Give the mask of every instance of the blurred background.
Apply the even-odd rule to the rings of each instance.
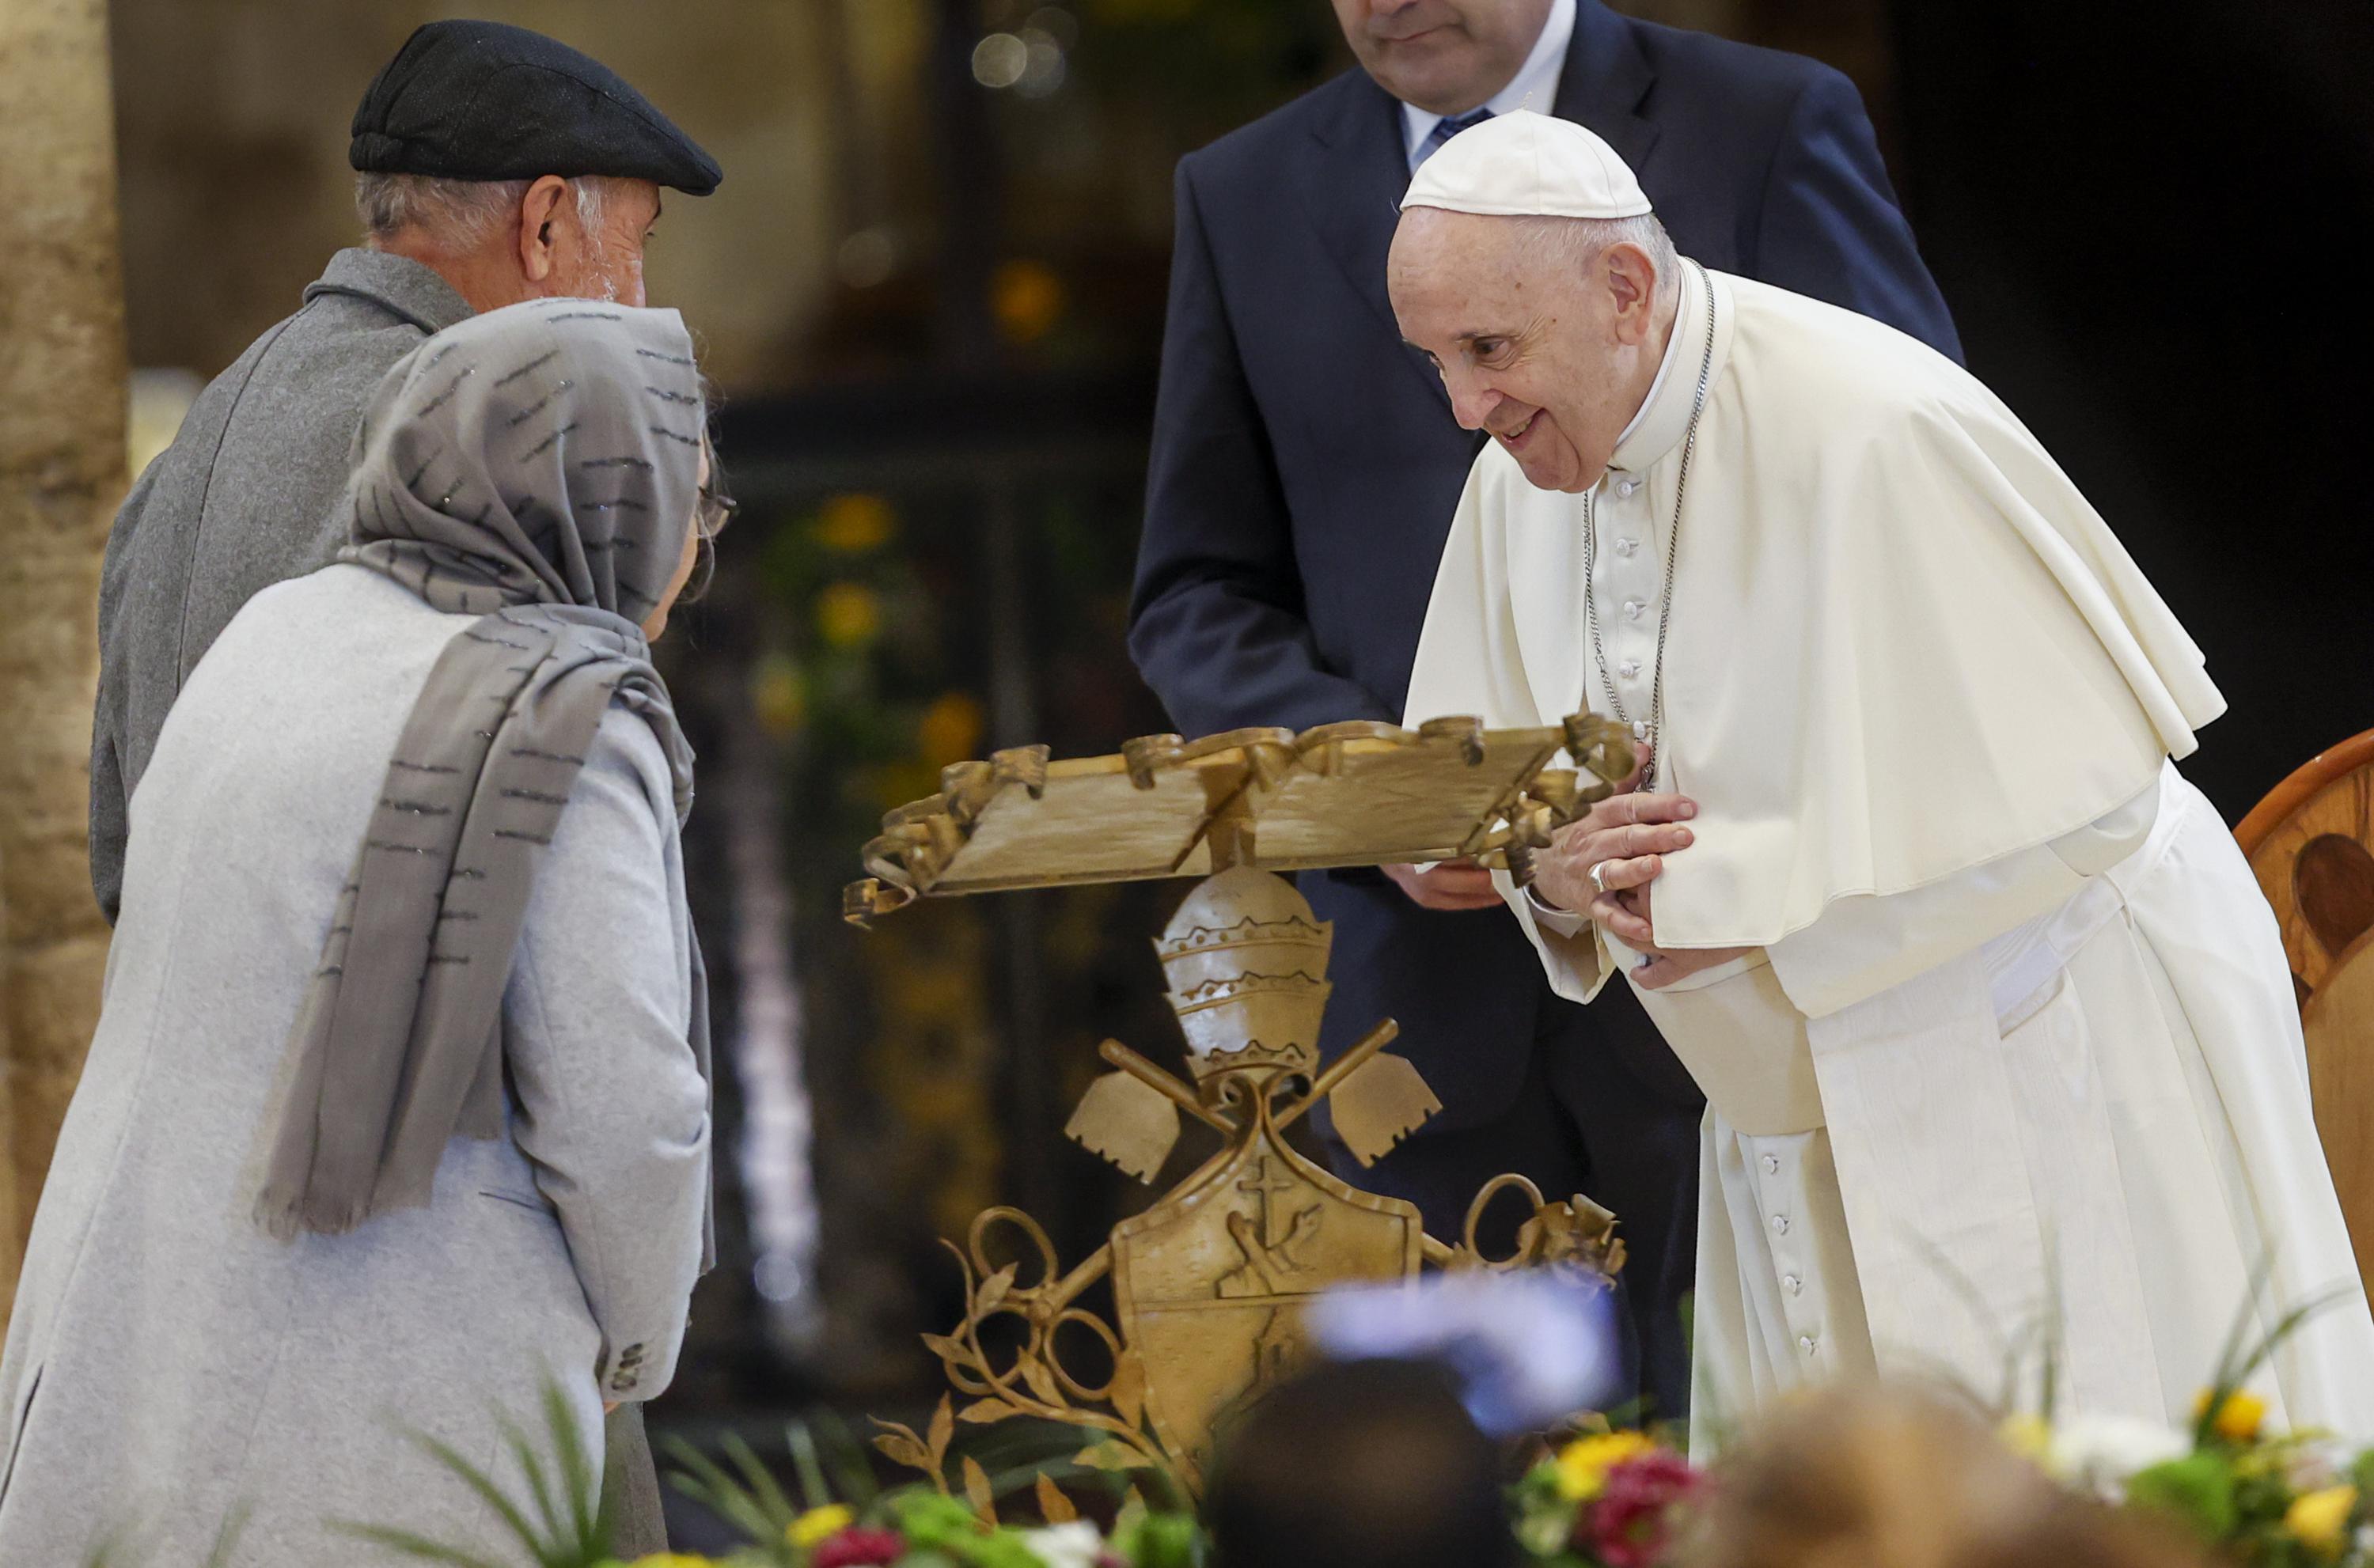
[[[1122,646],[1163,314],[1175,160],[1349,64],[1326,0],[114,0],[112,9],[134,399],[134,470],[170,439],[182,408],[354,238],[347,122],[367,80],[419,21],[464,13],[535,27],[611,64],[719,158],[727,181],[709,200],[670,196],[650,254],[651,300],[683,310],[725,395],[720,447],[742,510],[711,596],[674,640],[669,675],[704,758],[694,883],[718,992],[722,1267],[701,1288],[682,1372],[653,1422],[698,1437],[732,1422],[759,1437],[797,1407],[905,1416],[938,1392],[917,1336],[960,1315],[958,1270],[936,1243],[998,1201],[1038,1214],[1071,1263],[1144,1193],[1059,1134],[1108,1034],[1160,1058],[1179,1054],[1149,942],[1181,888],[1001,895],[914,910],[867,935],[840,924],[839,893],[884,809],[932,792],[942,765],[1029,741],[1085,755],[1169,726]],[[2371,330],[2353,287],[2374,200],[2364,0],[2128,5],[2067,0],[1651,0],[1617,8],[1822,58],[1856,80],[1974,369],[2038,431],[2117,529],[2204,646],[2233,708],[2187,769],[2233,819],[2314,751],[2374,721],[2373,557],[2361,471]]]

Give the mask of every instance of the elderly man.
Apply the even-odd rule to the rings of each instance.
[[[366,245],[337,252],[295,314],[275,325],[197,398],[172,445],[145,470],[115,520],[105,556],[100,612],[102,666],[93,739],[90,853],[96,895],[112,922],[120,898],[129,811],[155,741],[183,681],[241,606],[259,590],[324,567],[347,539],[339,500],[357,423],[385,372],[429,334],[478,312],[539,297],[585,297],[644,305],[642,253],[666,186],[704,196],[721,182],[718,165],[628,83],[594,59],[523,28],[452,20],[418,28],[368,88],[354,117],[350,153]],[[619,1513],[622,1555],[664,1548],[657,1484],[636,1404],[614,1415],[605,1476]]]
[[[1619,972],[1708,1095],[1696,1324],[1698,1408],[1736,1417],[1794,1384],[1831,1375],[1944,1371],[1986,1392],[2027,1353],[2052,1361],[2063,1410],[2182,1420],[2246,1303],[2257,1330],[2333,1289],[2345,1293],[2284,1343],[2254,1380],[2291,1423],[2374,1433],[2374,1334],[2312,1119],[2292,989],[2271,915],[2220,818],[2172,766],[2224,706],[2195,648],[2099,518],[2010,412],[1950,360],[1887,326],[1678,257],[1624,160],[1581,126],[1519,113],[1464,135],[1412,181],[1390,257],[1390,291],[1404,334],[1433,362],[1462,425],[1487,432],[1443,555],[1410,688],[1409,718],[1475,711],[1494,724],[1536,724],[1587,706],[1631,723],[1648,758],[1637,783],[1562,832],[1525,892],[1502,885],[1559,992],[1582,1000]]]
[[[717,164],[625,81],[592,58],[523,28],[452,20],[420,27],[369,86],[354,118],[350,152],[366,244],[336,253],[296,314],[274,325],[199,395],[172,446],[146,469],[115,520],[105,556],[100,612],[102,669],[93,742],[90,845],[95,894],[112,922],[118,904],[129,805],[163,720],[189,673],[238,610],[260,589],[323,567],[347,539],[336,502],[362,406],[387,369],[427,335],[476,313],[541,296],[591,297],[643,305],[642,252],[665,186],[703,196],[721,181]]]
[[[1892,197],[1860,99],[1846,78],[1810,61],[1620,17],[1597,0],[1333,0],[1358,67],[1180,163],[1176,188],[1177,240],[1130,645],[1140,669],[1182,731],[1398,717],[1432,571],[1478,439],[1453,425],[1430,371],[1398,340],[1382,285],[1395,201],[1415,168],[1465,128],[1529,105],[1591,126],[1631,155],[1684,241],[1716,264],[1861,310],[1956,353],[1955,331]],[[1583,1010],[1549,990],[1521,932],[1473,865],[1310,873],[1300,886],[1337,933],[1325,1052],[1338,1053],[1385,1015],[1445,1104],[1443,1115],[1368,1170],[1334,1148],[1336,1167],[1360,1186],[1416,1201],[1438,1234],[1456,1234],[1474,1193],[1498,1173],[1520,1171],[1550,1193],[1587,1191],[1620,1213],[1632,1256],[1626,1284],[1639,1354],[1639,1386],[1658,1415],[1679,1415],[1689,1386],[1683,1302],[1689,1290],[1698,1094],[1626,992]],[[1515,1205],[1487,1221],[1513,1225]]]

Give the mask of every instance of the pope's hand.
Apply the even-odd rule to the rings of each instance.
[[[1632,982],[1645,989],[1659,990],[1681,979],[1755,952],[1753,947],[1695,949],[1663,949],[1653,942],[1652,887],[1644,883],[1636,888],[1618,891],[1592,901],[1592,918],[1617,936],[1645,961],[1628,972]]]
[[[1663,856],[1686,848],[1695,836],[1684,824],[1697,813],[1697,803],[1679,794],[1637,792],[1638,770],[1614,795],[1593,803],[1582,816],[1556,833],[1550,846],[1535,857],[1533,887],[1545,901],[1560,909],[1585,911],[1627,942],[1650,940],[1644,922],[1614,920],[1612,895],[1619,891],[1644,887],[1663,872]],[[1594,866],[1602,869],[1596,887],[1590,874]]]
[[[1501,903],[1490,872],[1469,859],[1437,863],[1424,871],[1412,864],[1383,865],[1381,870],[1421,907],[1436,910],[1466,910],[1496,907]]]

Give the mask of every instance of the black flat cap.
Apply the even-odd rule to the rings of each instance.
[[[357,171],[414,174],[463,180],[508,181],[551,175],[641,178],[698,196],[713,191],[723,177],[716,162],[634,88],[605,66],[564,44],[525,29],[486,21],[448,20],[420,26],[370,84],[353,119],[350,163]]]

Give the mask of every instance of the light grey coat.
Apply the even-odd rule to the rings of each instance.
[[[158,1563],[198,1562],[230,1509],[254,1509],[235,1562],[244,1568],[315,1568],[378,1560],[326,1521],[390,1523],[487,1549],[501,1539],[486,1508],[394,1429],[397,1420],[435,1433],[501,1476],[499,1406],[534,1426],[540,1377],[560,1379],[585,1443],[600,1453],[602,1398],[650,1398],[671,1378],[699,1258],[709,1153],[708,1094],[688,1044],[688,935],[668,765],[644,720],[616,706],[604,721],[537,877],[508,989],[507,1137],[450,1144],[429,1208],[389,1213],[346,1235],[272,1240],[251,1217],[288,1077],[291,1026],[405,717],[441,647],[472,618],[444,615],[377,572],[342,564],[256,595],[188,680],[131,806],[124,899],[100,1024],[38,1212],[0,1374],[0,1562],[71,1566],[111,1525],[152,1528]]]
[[[364,407],[391,367],[432,333],[471,317],[470,306],[436,271],[415,261],[373,250],[339,251],[294,314],[273,326],[199,395],[170,447],[146,468],[115,518],[105,554],[99,623],[103,663],[92,740],[90,848],[95,895],[112,922],[120,898],[127,806],[176,695],[215,638],[255,591],[325,566],[347,541],[347,514],[337,505],[349,473],[351,442]]]

